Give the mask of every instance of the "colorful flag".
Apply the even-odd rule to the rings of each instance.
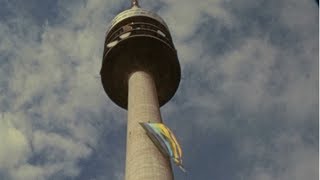
[[[182,165],[182,151],[180,146],[176,138],[170,129],[163,124],[161,123],[140,123],[140,124],[146,131],[148,136],[163,154],[170,157],[178,167],[180,167],[185,173],[185,170]]]

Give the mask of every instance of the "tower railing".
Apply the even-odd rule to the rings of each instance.
[[[132,8],[127,10],[126,10],[122,12],[114,18],[110,24],[109,28],[108,29],[107,33],[118,23],[127,18],[135,16],[145,16],[156,20],[160,22],[167,28],[167,26],[163,19],[161,18],[156,14],[152,12],[139,8]]]
[[[125,28],[120,28],[107,37],[105,41],[105,48],[104,55],[109,51],[110,47],[108,47],[108,43],[115,41],[119,41],[122,40],[121,37],[121,35],[128,33],[130,33],[129,37],[130,36],[137,36],[139,35],[144,36],[148,36],[156,38],[162,41],[169,46],[171,46],[172,42],[172,41],[168,33],[162,32],[158,27],[154,25],[149,23],[137,22],[133,22],[123,26],[124,27],[128,27],[127,31]]]
[[[170,39],[167,37],[166,32],[162,32],[159,27],[155,25],[150,23],[140,22],[132,22],[122,26],[125,27],[130,27],[130,30],[126,30],[123,28],[119,28],[119,29],[115,31],[107,37],[106,42],[109,42],[116,39],[116,37],[121,36],[121,34],[123,34],[127,32],[129,32],[133,30],[147,30],[159,32],[159,34],[163,37],[165,37],[170,43]]]

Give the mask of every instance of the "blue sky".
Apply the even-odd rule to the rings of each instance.
[[[319,124],[318,119],[319,101],[319,60],[319,41],[318,6],[314,0],[236,0],[175,0],[141,0],[141,6],[157,13],[166,21],[171,31],[182,69],[182,78],[178,91],[170,102],[161,108],[163,120],[176,134],[184,150],[184,163],[188,171],[187,176],[174,167],[175,179],[256,180],[285,180],[318,179]],[[125,153],[126,111],[116,106],[106,95],[102,87],[99,77],[105,32],[108,24],[116,14],[129,7],[129,0],[28,0],[0,0],[0,151],[0,180],[40,180],[44,179],[83,180],[123,180]]]

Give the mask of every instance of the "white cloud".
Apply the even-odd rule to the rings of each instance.
[[[7,85],[0,87],[0,107],[7,105],[4,121],[0,121],[0,159],[0,171],[8,171],[8,179],[46,179],[54,177],[77,177],[81,172],[78,162],[82,159],[89,158],[104,132],[117,131],[118,126],[125,123],[125,113],[108,99],[104,92],[99,79],[94,78],[99,74],[101,62],[104,35],[107,25],[120,3],[116,1],[93,0],[80,2],[78,1],[58,2],[60,23],[49,22],[38,27],[32,16],[25,17],[20,15],[18,10],[14,10],[15,16],[0,23],[0,57],[8,61],[4,67],[0,61],[0,82]],[[235,2],[218,0],[212,1],[189,1],[165,1],[158,13],[166,20],[172,33],[184,74],[174,102],[170,102],[163,109],[165,122],[170,122],[170,116],[181,129],[191,124],[194,131],[210,131],[219,130],[240,137],[245,130],[236,129],[236,124],[240,122],[254,120],[258,128],[264,129],[258,124],[263,122],[257,117],[268,114],[269,110],[280,104],[286,107],[281,113],[283,126],[295,126],[304,122],[306,118],[312,119],[318,104],[316,97],[318,76],[317,41],[313,34],[319,30],[313,24],[315,15],[311,13],[315,7],[301,1],[284,1],[290,5],[282,7],[279,17],[281,24],[297,37],[296,43],[275,44],[272,40],[272,33],[266,32],[243,33],[241,24],[250,20],[239,17],[224,6],[231,7]],[[307,146],[301,137],[302,132],[297,131],[292,138],[285,131],[269,144],[265,139],[258,137],[254,133],[238,148],[243,158],[260,157],[264,160],[270,158],[272,166],[279,166],[285,169],[278,174],[262,165],[248,170],[252,173],[240,173],[244,179],[310,179],[317,172],[313,167],[316,154],[314,146]],[[224,35],[223,28],[240,35],[226,43],[230,48],[217,55],[211,51],[221,48],[214,42],[213,35]],[[244,1],[237,1],[238,11],[261,7],[260,1]],[[123,176],[123,167],[116,167],[112,176],[120,180]],[[143,7],[157,8],[158,1],[141,1]],[[214,19],[216,24],[209,26],[203,26],[204,15]],[[186,142],[194,141],[192,132],[183,132],[182,139]],[[273,144],[281,152],[272,152],[268,158],[264,156]],[[190,123],[184,123],[189,114],[193,115]],[[202,35],[199,27],[208,30]],[[224,112],[229,108],[234,108],[234,112]],[[285,151],[288,146],[292,147],[292,151]],[[113,163],[117,162],[109,159]]]
[[[79,175],[81,168],[78,163],[82,159],[88,158],[92,152],[91,147],[96,147],[98,138],[104,131],[108,131],[109,124],[112,119],[112,113],[120,112],[115,105],[108,107],[109,102],[104,92],[100,82],[96,77],[99,73],[101,62],[101,53],[104,33],[106,25],[104,14],[105,8],[109,2],[103,1],[89,1],[76,7],[60,4],[60,14],[69,13],[59,25],[48,22],[42,26],[38,26],[30,17],[19,16],[19,11],[14,11],[17,15],[0,24],[0,36],[5,38],[1,39],[0,48],[1,54],[8,55],[8,66],[11,70],[0,68],[0,74],[7,79],[1,79],[9,85],[1,92],[0,103],[9,102],[10,109],[5,114],[14,120],[0,121],[0,138],[1,142],[0,151],[0,171],[7,172],[8,179],[20,180],[47,179],[51,177],[75,177]],[[109,112],[110,117],[103,118],[102,111]],[[3,93],[9,93],[13,94],[10,99]],[[106,128],[102,129],[96,125],[101,125]],[[118,124],[125,122],[120,120]]]
[[[45,156],[49,161],[51,160],[53,161],[61,159],[61,160],[66,161],[73,160],[79,158],[88,156],[90,153],[90,149],[85,145],[80,142],[77,142],[67,137],[64,137],[58,134],[52,133],[43,132],[39,131],[36,131],[32,134],[34,135],[32,143],[34,148],[34,153],[40,153],[44,152],[46,154]]]
[[[270,144],[267,144],[262,141],[257,140],[260,138],[251,137],[251,138],[242,139],[242,143],[239,143],[240,148],[241,158],[248,159],[247,161],[256,164],[250,164],[253,168],[247,171],[248,174],[239,174],[239,176],[248,177],[245,179],[260,180],[266,180],[270,179],[281,180],[287,180],[292,179],[296,180],[303,179],[316,179],[317,174],[318,170],[317,166],[318,162],[318,153],[314,145],[306,144],[301,138],[301,134],[297,133],[292,133],[284,132],[271,140]],[[256,159],[260,159],[260,162],[256,162],[252,157],[255,157]]]
[[[27,180],[38,179],[40,180],[45,179],[45,172],[43,168],[41,167],[37,167],[27,164],[23,164],[25,165],[21,165],[19,168],[15,169],[15,172],[10,176],[14,179],[19,180],[23,180],[23,179]]]
[[[2,119],[1,117],[0,126],[0,143],[1,141],[0,148],[0,169],[9,169],[14,168],[20,164],[26,162],[27,158],[31,151],[30,148],[28,140],[24,134],[18,129],[13,125],[12,121],[8,118]]]
[[[211,145],[222,138],[215,135],[221,132],[228,134],[234,142],[225,142],[232,147],[233,143],[240,144],[233,153],[240,153],[239,160],[235,159],[231,164],[239,164],[237,179],[256,179],[260,180],[279,179],[315,179],[317,174],[317,147],[309,144],[303,137],[306,130],[317,140],[317,128],[311,130],[307,129],[313,125],[317,125],[318,95],[318,29],[313,23],[317,23],[317,6],[311,2],[292,2],[254,1],[236,1],[237,13],[230,12],[230,16],[238,14],[237,20],[232,27],[225,25],[223,26],[235,33],[244,35],[223,44],[233,47],[222,53],[212,53],[218,46],[207,41],[212,40],[210,33],[204,35],[199,32],[199,39],[191,39],[188,43],[182,42],[187,48],[180,44],[177,48],[182,47],[183,56],[184,78],[176,96],[176,104],[168,104],[163,108],[170,120],[165,121],[177,128],[186,147],[192,148],[192,144],[200,141],[193,139],[195,135],[202,140]],[[271,6],[269,4],[280,4],[280,8],[270,9],[272,17],[266,16],[258,11]],[[258,23],[264,24],[270,19],[275,20],[267,27],[256,27]],[[211,27],[213,32],[218,29],[220,24],[215,24]],[[186,33],[186,37],[195,35],[191,31]],[[198,137],[200,134],[209,134],[210,137]],[[240,16],[248,12],[253,13],[246,16]],[[213,156],[210,160],[214,161],[216,156],[211,154]],[[292,129],[296,130],[290,138]],[[224,38],[215,35],[215,39]],[[272,148],[276,146],[276,151]]]

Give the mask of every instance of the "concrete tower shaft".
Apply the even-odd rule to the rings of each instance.
[[[146,71],[153,76],[156,86],[160,107],[170,100],[177,90],[180,80],[180,67],[176,51],[168,28],[163,19],[154,13],[143,9],[135,5],[134,5],[129,9],[124,11],[117,15],[112,21],[106,35],[103,57],[103,62],[100,74],[101,74],[103,87],[110,98],[112,100],[121,107],[127,109],[128,89],[128,78],[131,73],[140,70]],[[136,0],[132,4],[138,4]]]
[[[128,119],[127,132],[127,140],[126,163],[125,180],[173,180],[173,175],[169,159],[162,154],[153,143],[146,134],[145,130],[140,126],[139,122],[151,122],[158,123],[162,122],[155,85],[152,77],[148,73],[141,71],[137,71],[132,74],[129,79]]]

